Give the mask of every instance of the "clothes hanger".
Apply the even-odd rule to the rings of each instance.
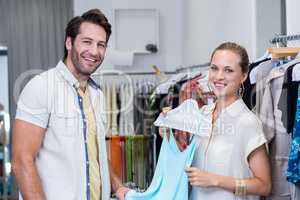
[[[154,65],[152,65],[152,69],[153,68],[155,72],[155,76],[158,78],[160,83],[166,81],[167,79],[167,77],[165,73],[160,70],[158,66]]]
[[[272,58],[282,58],[290,56],[294,57],[300,52],[300,48],[296,47],[271,47],[273,48],[268,48],[267,51],[271,54]]]

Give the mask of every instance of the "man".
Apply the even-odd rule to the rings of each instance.
[[[56,67],[45,72],[33,78],[24,88],[19,98],[13,135],[12,152],[13,150],[12,166],[21,195],[25,200],[39,200],[43,199],[52,200],[106,200],[110,199],[110,182],[119,199],[123,199],[128,189],[122,185],[120,181],[109,167],[106,151],[105,140],[105,126],[106,120],[104,110],[104,96],[98,85],[89,77],[101,64],[104,58],[106,48],[111,32],[111,26],[106,18],[100,10],[94,9],[74,18],[67,24],[65,39],[65,49],[64,60],[59,62]]]

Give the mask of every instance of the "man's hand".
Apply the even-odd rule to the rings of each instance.
[[[129,189],[131,188],[128,188],[124,186],[121,186],[117,189],[116,194],[117,198],[120,200],[124,200],[125,198],[126,193],[131,190]]]

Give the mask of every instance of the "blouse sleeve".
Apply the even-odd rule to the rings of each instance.
[[[250,154],[256,149],[267,142],[267,141],[263,132],[263,128],[261,123],[259,119],[257,117],[253,116],[252,116],[247,119],[249,120],[242,120],[241,125],[240,127],[243,134],[242,135],[243,138],[242,139],[245,149],[245,160],[247,160]]]

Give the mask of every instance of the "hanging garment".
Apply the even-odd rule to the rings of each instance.
[[[271,70],[266,80],[266,84],[261,107],[260,118],[263,124],[263,128],[265,136],[268,141],[269,151],[269,155],[272,168],[272,191],[270,196],[265,198],[268,200],[281,199],[291,199],[291,196],[294,185],[290,183],[286,180],[286,171],[288,163],[289,152],[291,143],[291,137],[287,133],[287,131],[283,125],[281,118],[282,112],[278,108],[279,99],[282,92],[282,87],[284,80],[284,75],[287,69],[291,66],[295,64],[300,62],[300,59],[296,59],[286,64],[277,67]]]
[[[133,143],[132,152],[133,170],[133,181],[140,189],[144,189],[146,188],[145,183],[145,178],[146,180],[145,174],[145,170],[147,166],[145,166],[144,153],[143,143],[145,136],[143,135],[135,135],[133,138],[133,140],[132,145]]]
[[[203,132],[201,124],[210,124],[201,112],[199,111],[198,104],[195,100],[191,99],[187,99],[176,108],[170,111],[165,114],[161,114],[154,123],[155,126],[158,126],[171,128],[203,136],[202,134]]]
[[[126,119],[125,117],[126,125],[126,134],[129,135],[133,135],[135,134],[134,125],[134,115],[133,110],[134,104],[133,106],[134,98],[134,89],[131,84],[128,84],[126,88],[126,108],[125,106],[126,112]]]
[[[300,81],[300,64],[298,64],[294,66],[292,74],[292,81]]]
[[[114,83],[112,83],[111,88],[111,131],[112,135],[117,135],[118,133],[117,116],[118,112],[117,103],[117,94],[116,87]]]
[[[132,136],[126,136],[125,143],[125,151],[126,165],[125,163],[126,167],[126,182],[133,182],[133,166],[132,168],[133,163],[132,160],[133,162],[132,151],[133,141]]]
[[[291,133],[293,129],[295,120],[296,111],[298,95],[298,87],[300,82],[298,81],[292,81],[292,74],[294,66],[290,66],[286,71],[284,77],[284,81],[282,86],[282,90],[278,104],[278,108],[282,113],[281,118],[283,125],[287,130],[287,133]]]
[[[145,176],[145,187],[142,188],[145,189],[150,185],[154,174],[156,163],[157,158],[156,153],[156,135],[144,135],[145,139],[143,141],[143,149],[144,155],[143,155],[145,163],[144,162],[145,168],[145,172],[144,170]]]
[[[297,200],[299,200],[300,198],[300,185],[298,184],[299,185],[295,185],[294,190],[292,192],[292,199]]]
[[[134,94],[132,85],[128,84],[122,84],[120,87],[120,96],[121,102],[120,115],[119,134],[122,135],[133,135],[134,133],[134,123],[133,102],[134,104],[133,98]]]
[[[175,139],[171,132],[169,140],[166,135],[164,137],[158,161],[154,176],[150,186],[145,192],[139,193],[133,190],[129,191],[126,195],[125,200],[188,200],[188,178],[185,172],[185,168],[190,166],[193,159],[194,154],[196,147],[194,139],[184,152],[181,152],[178,148]]]
[[[298,91],[297,108],[295,122],[292,137],[291,147],[289,157],[287,173],[287,180],[290,182],[295,183],[299,183],[300,181],[300,149],[299,151],[300,145],[300,88],[299,86]]]
[[[111,112],[112,114],[111,109],[112,109],[111,105],[112,107],[111,100],[111,90],[108,84],[105,84],[103,88],[104,88],[104,91],[103,92],[105,96],[105,101],[106,107],[105,109],[107,121],[107,133],[105,134],[110,135],[111,135],[111,125],[112,117]]]
[[[117,175],[119,177],[123,180],[124,175],[122,174],[124,173],[122,169],[123,169],[122,146],[122,136],[112,136],[110,142],[110,160],[111,166],[114,170],[114,171]]]
[[[263,92],[260,90],[264,90],[261,87],[263,82],[266,82],[263,78],[267,76],[272,67],[271,58],[265,58],[261,60],[260,61],[254,62],[249,65],[249,75],[245,81],[244,84],[244,90],[243,99],[248,108],[252,110],[252,109],[259,110],[255,112],[258,113],[260,108],[259,106],[260,104],[256,101],[260,101],[259,97],[256,96],[261,94],[256,92]],[[261,80],[263,81],[258,81]],[[263,86],[265,85],[264,83]]]
[[[269,73],[273,68],[271,60],[259,64],[260,65],[253,69],[254,70],[256,70],[255,75],[255,79],[256,85],[255,83],[256,93],[256,101],[255,110],[256,114],[260,115],[262,101],[266,83],[266,80]],[[252,71],[249,73],[251,74]]]
[[[144,107],[145,99],[143,96],[142,92],[138,87],[138,83],[136,91],[137,90],[134,96],[134,125],[135,133],[138,134],[144,134],[144,129],[143,131],[144,123],[144,119],[145,109]]]
[[[255,84],[257,81],[257,74],[259,74],[262,67],[261,67],[263,63],[265,63],[267,61],[271,60],[271,58],[265,58],[261,60],[250,64],[249,69],[253,69],[251,70],[249,70],[249,79],[251,84]]]

